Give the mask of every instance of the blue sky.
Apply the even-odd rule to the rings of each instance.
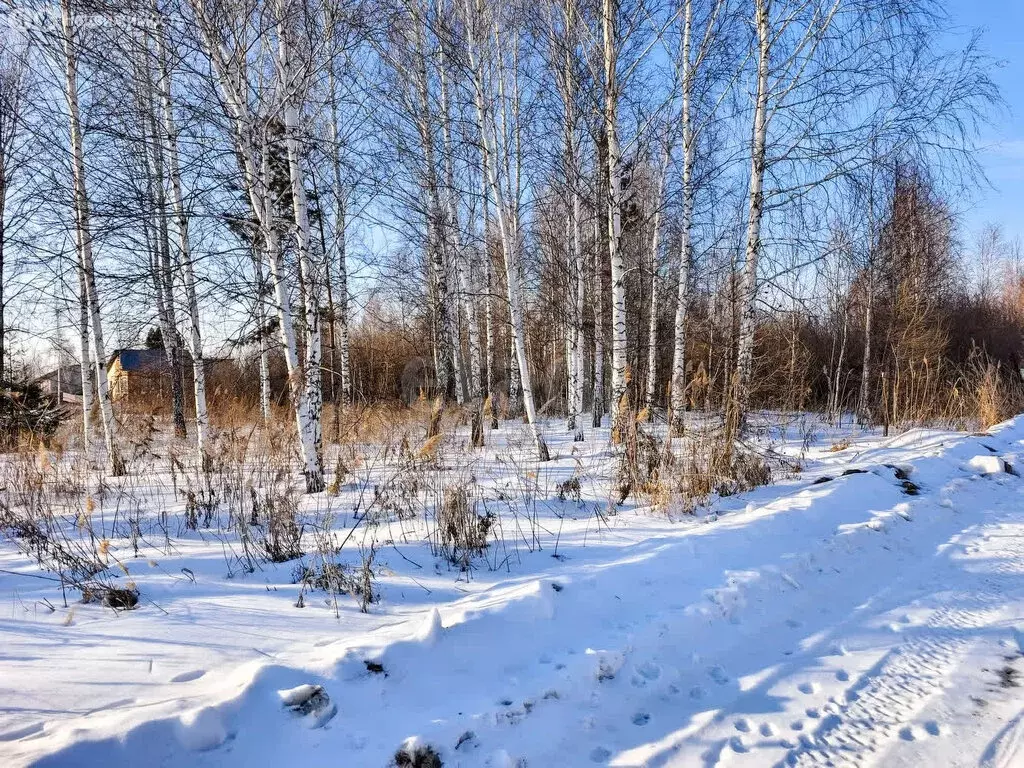
[[[963,234],[969,245],[974,233],[988,222],[1002,225],[1007,235],[1024,237],[1024,31],[1024,0],[949,0],[946,7],[960,33],[966,38],[974,28],[983,32],[983,48],[1002,64],[992,75],[1006,103],[1005,109],[993,116],[992,124],[983,128],[982,140],[985,147],[979,158],[985,170],[989,184],[973,193],[970,200],[963,204]]]

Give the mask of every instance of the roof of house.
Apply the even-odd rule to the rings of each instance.
[[[60,375],[62,379],[72,380],[81,376],[81,370],[79,364],[75,363],[61,365],[60,368],[51,370],[35,378],[32,382],[37,383],[46,380],[54,380]]]
[[[120,349],[113,352],[108,362],[108,368],[117,360],[123,371],[150,371],[157,370],[167,367],[166,352],[162,349]]]

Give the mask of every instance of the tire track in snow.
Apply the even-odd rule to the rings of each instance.
[[[987,626],[997,617],[1015,577],[1019,580],[1024,560],[1024,540],[1020,535],[981,531],[977,537],[978,547],[972,552],[985,555],[985,572],[974,572],[976,589],[958,594],[956,601],[982,607],[975,609],[941,607],[903,643],[894,648],[847,692],[847,702],[832,709],[815,732],[801,737],[801,744],[788,753],[780,765],[798,768],[825,766],[840,768],[869,765],[883,756],[884,750],[941,689],[943,683],[960,662],[972,643],[971,632]],[[1003,527],[996,523],[995,530],[999,532]],[[972,559],[968,558],[963,565],[971,565]]]
[[[801,744],[788,753],[780,765],[793,767],[832,766],[839,768],[868,765],[880,756],[883,746],[897,738],[901,729],[923,708],[966,653],[972,642],[962,636],[964,630],[976,630],[986,625],[987,612],[942,608],[933,613],[926,624],[918,628],[914,636],[890,651],[846,693],[847,701],[825,716],[815,733],[801,735]]]
[[[980,768],[1012,768],[1024,761],[1024,710],[1008,723],[991,743],[982,757]]]

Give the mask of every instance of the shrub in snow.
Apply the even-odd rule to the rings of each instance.
[[[373,490],[374,496],[373,503],[367,508],[366,517],[368,522],[378,524],[397,520],[401,521],[415,519],[418,503],[419,483],[415,461],[406,455],[401,458],[401,462],[394,476],[386,482],[375,486]]]
[[[392,761],[393,768],[440,768],[444,765],[438,752],[431,745],[421,744],[416,738],[410,738],[396,752]]]
[[[36,385],[18,386],[12,385],[8,387],[0,387],[0,448],[5,450],[15,448],[20,441],[37,441],[48,442],[56,431],[65,415],[54,398],[44,394]]]
[[[660,487],[659,477],[664,454],[662,444],[653,436],[649,434],[640,427],[637,419],[630,419],[630,423],[623,436],[623,449],[621,453],[616,478],[618,494],[617,504],[622,504],[631,493],[635,494],[656,495]]]
[[[770,467],[762,457],[754,453],[748,452],[741,452],[736,454],[733,463],[730,481],[722,484],[718,489],[719,495],[725,496],[742,492],[771,483],[772,475]]]
[[[258,520],[265,526],[265,535],[262,542],[266,556],[270,561],[279,563],[295,559],[302,555],[301,544],[302,531],[296,520],[298,509],[298,496],[294,488],[288,484],[282,491],[260,494],[252,489],[253,519]]]
[[[186,494],[185,519],[185,527],[189,530],[196,530],[200,527],[209,528],[219,503],[216,492],[211,488],[202,488],[195,490],[189,489]]]
[[[563,502],[567,500],[571,500],[578,504],[581,502],[581,485],[578,477],[575,476],[557,484],[556,489],[558,499]]]
[[[442,502],[436,510],[437,538],[436,548],[438,553],[454,564],[464,568],[468,568],[473,557],[481,555],[487,547],[489,533],[495,518],[490,514],[478,515],[476,502],[465,485],[457,485],[444,489]]]
[[[364,613],[368,612],[369,606],[379,600],[379,595],[375,587],[375,574],[373,570],[374,548],[370,547],[362,555],[359,566],[351,566],[323,556],[318,563],[307,566],[300,565],[293,571],[293,583],[301,583],[304,590],[320,590],[332,595],[351,595],[359,601],[360,609]],[[304,601],[301,594],[298,607],[303,607]]]
[[[299,717],[308,718],[306,722],[312,727],[320,727],[335,715],[337,709],[322,686],[310,684],[304,684],[291,689],[277,691],[283,706]]]

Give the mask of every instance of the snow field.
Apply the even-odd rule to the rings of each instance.
[[[381,548],[383,600],[366,615],[347,604],[338,620],[318,600],[296,609],[286,564],[228,580],[214,542],[185,543],[177,557],[161,555],[135,578],[155,605],[117,615],[93,605],[45,616],[22,607],[53,585],[11,576],[12,610],[0,619],[0,755],[4,765],[95,765],[236,766],[266,765],[383,766],[409,737],[436,749],[447,767],[564,766],[982,765],[1003,768],[1023,764],[1020,692],[1012,685],[1024,641],[1024,484],[1012,471],[1024,449],[1024,419],[977,436],[922,429],[886,441],[868,434],[836,454],[821,444],[806,457],[802,474],[716,503],[703,516],[673,523],[642,509],[625,508],[601,522],[587,508],[548,499],[537,507],[545,534],[542,549],[519,550],[493,571],[481,565],[469,580],[432,559],[420,538]],[[597,435],[574,457],[562,442],[552,476],[569,476],[580,463],[589,469],[588,499],[594,505],[611,465]],[[4,549],[2,569],[32,571],[28,563]],[[295,711],[320,690],[330,702],[307,712]]]

